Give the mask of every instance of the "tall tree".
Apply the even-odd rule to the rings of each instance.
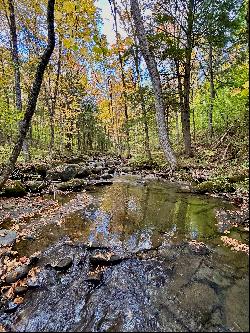
[[[176,158],[172,149],[169,142],[168,135],[166,128],[165,111],[162,89],[160,78],[155,58],[150,49],[148,41],[146,36],[146,32],[144,27],[138,0],[130,0],[131,9],[131,13],[133,18],[136,31],[140,46],[141,51],[145,60],[149,72],[153,87],[155,98],[156,119],[157,123],[159,138],[165,157],[170,164],[171,168],[175,169],[176,165]]]
[[[16,107],[17,111],[22,112],[22,101],[21,84],[20,67],[20,63],[18,50],[18,46],[17,31],[15,13],[14,3],[13,0],[8,0],[9,13],[9,17],[8,22],[10,31],[11,41],[11,50],[14,68],[15,84],[15,97]],[[23,149],[24,157],[27,163],[30,159],[29,148],[28,144],[28,140],[25,138],[23,142]],[[21,123],[18,125],[21,126]]]
[[[47,11],[47,19],[48,37],[48,41],[47,46],[43,54],[37,67],[35,77],[29,94],[28,101],[24,116],[20,126],[18,138],[16,143],[12,151],[11,155],[7,164],[0,179],[0,189],[1,189],[11,174],[15,166],[15,164],[22,148],[23,142],[26,136],[30,126],[31,120],[35,111],[36,107],[37,101],[41,87],[44,73],[48,64],[54,49],[55,43],[54,18],[54,12],[55,0],[48,0]]]
[[[120,36],[118,31],[117,12],[117,7],[116,0],[109,0],[110,5],[111,7],[111,11],[113,16],[115,28],[116,40],[118,47],[118,55],[121,73],[122,82],[123,88],[124,110],[125,120],[125,131],[126,139],[127,153],[127,157],[130,157],[130,153],[129,132],[129,127],[128,106],[127,89],[126,85],[124,69],[124,65],[121,52],[120,49]]]

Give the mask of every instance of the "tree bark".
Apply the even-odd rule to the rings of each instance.
[[[143,123],[144,127],[145,139],[145,151],[148,158],[150,164],[152,164],[152,157],[150,149],[149,138],[149,133],[147,119],[147,113],[145,104],[143,94],[141,83],[140,67],[138,51],[138,47],[135,39],[135,49],[136,47],[134,54],[135,68],[136,68],[138,87],[139,91],[140,101],[142,112]]]
[[[149,46],[146,36],[146,34],[140,10],[138,0],[130,0],[131,9],[131,13],[133,18],[136,30],[137,35],[142,53],[146,63],[149,72],[153,87],[155,98],[156,119],[158,130],[159,140],[165,156],[170,165],[173,170],[176,166],[176,159],[173,151],[169,143],[168,134],[166,129],[165,110],[164,102],[163,98],[162,89],[160,78],[156,62],[154,56],[151,52]]]
[[[54,146],[55,140],[55,139],[54,120],[56,104],[58,92],[60,78],[61,68],[61,63],[62,45],[62,41],[59,35],[58,49],[58,53],[57,70],[56,80],[55,85],[54,94],[53,94],[50,116],[50,123],[51,133],[50,146],[50,150],[51,152]]]
[[[21,86],[20,67],[18,50],[17,35],[16,23],[15,16],[15,12],[13,0],[8,0],[9,10],[9,21],[8,19],[9,24],[11,39],[11,47],[12,59],[14,67],[15,87],[15,99],[16,109],[21,112],[22,110],[22,101]],[[30,158],[28,141],[25,137],[22,148],[23,149],[24,157],[26,162],[30,161]],[[20,121],[19,126],[19,127],[22,126]]]
[[[194,0],[189,0],[188,4],[187,31],[187,45],[185,51],[184,77],[183,103],[182,118],[182,126],[183,136],[184,140],[185,152],[187,156],[192,156],[191,140],[190,127],[190,98],[191,64],[191,57],[193,44],[192,40],[193,22],[194,18],[193,16]]]
[[[55,43],[54,18],[54,10],[55,0],[48,0],[47,13],[48,39],[48,43],[46,48],[37,67],[36,74],[29,94],[28,101],[26,109],[23,120],[22,120],[17,141],[14,147],[8,162],[6,166],[0,179],[0,189],[1,189],[11,174],[15,166],[15,164],[22,148],[23,142],[26,136],[29,129],[31,120],[35,111],[38,98],[45,70],[49,62],[51,56],[54,49]]]
[[[118,55],[121,72],[122,83],[123,87],[124,109],[125,121],[125,129],[126,141],[127,151],[126,155],[127,158],[131,157],[129,139],[130,141],[129,132],[129,126],[128,121],[129,123],[128,112],[127,92],[126,82],[125,80],[124,67],[123,62],[120,50],[119,49],[120,44],[119,37],[117,21],[117,10],[116,1],[114,0],[109,0],[110,5],[114,20],[115,25],[115,29],[116,39],[118,46]],[[113,2],[113,7],[112,5]]]
[[[208,118],[208,125],[210,138],[212,139],[213,135],[213,113],[215,94],[214,82],[213,63],[213,51],[211,43],[209,43],[209,69],[210,87],[210,104]]]

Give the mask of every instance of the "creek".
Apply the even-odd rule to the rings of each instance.
[[[146,180],[136,176],[120,176],[113,179],[113,185],[92,188],[86,192],[71,193],[66,195],[45,196],[46,200],[56,201],[60,208],[55,212],[45,212],[44,216],[33,216],[24,223],[24,230],[32,231],[28,237],[23,237],[14,247],[19,256],[36,257],[36,266],[39,272],[24,297],[24,302],[12,313],[4,312],[0,314],[0,321],[12,331],[25,332],[69,331],[74,332],[141,332],[145,331],[158,332],[201,332],[206,331],[215,332],[248,331],[248,284],[248,257],[245,253],[234,251],[222,241],[222,237],[227,227],[220,222],[217,215],[218,210],[235,210],[231,204],[221,199],[181,192],[176,184],[154,180]],[[234,228],[230,231],[236,238],[245,242],[248,236],[245,230]],[[12,223],[11,219],[3,226],[7,229]]]

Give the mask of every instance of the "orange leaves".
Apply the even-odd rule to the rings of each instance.
[[[246,244],[242,243],[242,242],[235,239],[231,238],[227,236],[221,236],[221,240],[223,241],[224,245],[231,247],[231,249],[235,251],[239,251],[247,253],[249,256],[249,246]]]
[[[17,297],[12,301],[16,304],[22,304],[24,300],[24,298],[19,296]]]

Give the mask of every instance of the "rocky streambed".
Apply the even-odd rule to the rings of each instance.
[[[158,332],[209,331],[213,332],[238,331],[248,331],[248,245],[248,234],[244,225],[228,224],[224,212],[234,212],[236,208],[229,202],[188,193],[175,184],[136,176],[118,176],[114,173],[112,183],[94,183],[83,191],[67,193],[57,190],[38,196],[26,196],[16,199],[2,199],[0,240],[1,248],[1,299],[0,320],[2,330],[23,332],[66,331],[100,332],[107,331],[149,331]]]

